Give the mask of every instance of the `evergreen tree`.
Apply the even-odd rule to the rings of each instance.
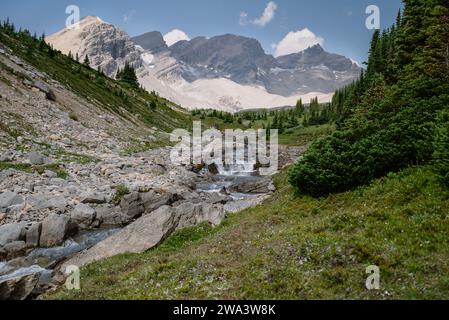
[[[84,66],[89,68],[90,66],[90,61],[88,55],[86,55],[84,59],[83,64]]]
[[[318,121],[331,117],[330,110],[335,110],[338,116],[337,125],[338,130],[330,137],[317,141],[309,148],[302,161],[295,166],[290,174],[290,182],[300,191],[313,195],[322,195],[334,192],[345,191],[353,187],[365,184],[387,173],[400,170],[408,166],[430,162],[434,153],[436,170],[442,178],[447,177],[448,163],[442,159],[447,158],[447,120],[436,121],[437,115],[449,105],[449,2],[445,0],[404,0],[404,11],[398,15],[395,25],[383,32],[378,31],[374,32],[369,54],[367,72],[362,74],[360,79],[336,92],[330,106],[323,106]],[[304,122],[308,124],[316,114],[313,110],[314,100]],[[436,131],[435,138],[431,133]]]
[[[128,84],[137,89],[140,87],[135,70],[127,61],[123,69],[119,69],[117,73],[116,78],[117,79]]]

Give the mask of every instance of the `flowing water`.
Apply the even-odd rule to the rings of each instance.
[[[267,198],[267,194],[253,194],[233,192],[228,192],[228,188],[233,185],[261,179],[256,169],[255,171],[255,163],[249,163],[244,162],[231,165],[216,164],[216,167],[218,174],[212,177],[210,181],[198,184],[197,187],[197,191],[201,192],[214,193],[229,195],[232,200],[225,205],[225,211],[232,213],[238,212],[257,205]],[[203,174],[209,174],[208,170],[205,168]]]
[[[40,274],[39,284],[44,285],[50,283],[52,278],[53,268],[62,261],[71,257],[77,253],[92,247],[120,230],[121,229],[110,229],[108,230],[100,230],[85,232],[78,235],[65,241],[63,245],[51,248],[38,248],[33,250],[28,256],[19,258],[6,262],[0,262],[0,281],[11,279],[19,276],[23,276],[36,273]],[[237,212],[247,208],[258,204],[267,195],[260,195],[240,193],[230,193],[226,190],[232,185],[243,181],[258,179],[254,164],[249,164],[243,163],[230,166],[217,165],[218,175],[213,176],[207,175],[211,180],[198,184],[197,191],[211,193],[220,193],[228,195],[232,200],[225,205],[226,212]],[[206,174],[209,172],[202,172]]]
[[[74,255],[75,254],[91,247],[110,236],[120,229],[109,229],[107,230],[99,230],[83,233],[76,236],[65,241],[63,245],[57,247],[47,248],[38,248],[32,251],[28,256],[15,259],[8,262],[0,262],[0,281],[6,280],[17,277],[36,273],[40,273],[40,285],[48,284],[51,280],[52,274],[52,268],[58,263]]]

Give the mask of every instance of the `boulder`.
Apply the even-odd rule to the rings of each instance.
[[[15,223],[11,224],[7,224],[2,226],[0,226],[0,246],[5,246],[6,244],[24,239],[25,235],[25,229],[23,225],[19,223]]]
[[[29,229],[26,234],[26,241],[27,247],[32,248],[38,247],[39,246],[39,242],[42,229],[42,223],[38,222],[40,223],[34,223]]]
[[[121,201],[120,206],[123,214],[124,214],[131,218],[135,218],[142,215],[144,213],[145,209],[142,202],[140,195],[138,192],[132,192],[131,194],[125,195]]]
[[[56,101],[56,96],[54,92],[46,83],[39,81],[30,81],[26,79],[25,78],[24,83],[25,85],[36,88],[37,89],[44,93],[45,93],[47,99],[51,101]]]
[[[174,209],[176,216],[179,221],[177,229],[194,226],[203,222],[209,222],[213,226],[217,226],[222,222],[226,215],[223,204],[201,203],[194,204],[190,202],[184,202],[179,205]]]
[[[25,255],[27,247],[26,243],[23,241],[15,241],[7,244],[2,248],[6,251],[7,257],[7,259],[10,260]]]
[[[51,247],[56,246],[62,244],[68,234],[70,230],[70,218],[64,215],[52,214],[46,218],[45,218],[42,224],[42,228],[40,240],[40,247]]]
[[[228,191],[233,192],[243,193],[258,194],[269,193],[275,191],[275,188],[270,177],[264,178],[257,177],[247,178],[247,177],[243,179],[237,179],[229,188],[228,186]]]
[[[103,241],[97,244],[92,248],[78,254],[63,264],[62,269],[64,271],[67,266],[72,265],[82,266],[93,262],[121,254],[128,253],[141,253],[156,246],[168,236],[176,229],[178,222],[172,208],[168,206],[164,206],[148,214],[143,216],[120,231]]]
[[[146,213],[148,213],[153,211],[161,207],[162,206],[171,204],[174,200],[175,196],[173,194],[167,193],[158,193],[152,190],[148,192],[140,194],[140,197]]]
[[[27,153],[26,159],[27,157],[28,162],[33,165],[42,165],[48,163],[48,159],[44,156],[41,154],[37,152],[32,152],[28,154]]]
[[[133,220],[127,215],[122,213],[122,212],[119,208],[109,205],[105,204],[96,208],[96,212],[97,214],[96,218],[100,223],[103,226],[113,227],[126,225]]]
[[[182,229],[180,228],[190,227],[194,226],[202,221],[202,206],[200,203],[196,204],[189,202],[184,202],[179,205],[174,209],[176,217],[179,221],[177,228]]]
[[[1,193],[0,196],[0,209],[5,209],[11,206],[16,205],[22,204],[24,201],[23,197],[14,192],[6,191],[8,192]]]
[[[14,157],[14,153],[11,151],[7,151],[9,152],[6,152],[0,155],[0,162],[9,162],[13,161]]]
[[[217,175],[219,174],[219,170],[217,165],[214,163],[210,164],[207,167],[208,172],[213,175]]]
[[[89,227],[92,223],[96,216],[96,211],[88,205],[86,204],[80,203],[82,204],[77,205],[73,211],[72,210],[71,217],[72,221],[74,222],[83,229],[85,229]]]
[[[58,176],[56,172],[55,174],[55,172],[50,170],[46,170],[44,173],[44,176],[48,178],[56,178]]]
[[[0,277],[0,300],[23,300],[27,299],[39,283],[39,280],[43,269],[37,266],[28,268],[28,272],[17,272],[10,275]]]
[[[53,196],[55,197],[51,197],[40,203],[41,207],[42,208],[47,209],[58,209],[62,211],[64,211],[66,208],[68,204],[68,199],[63,196]]]
[[[222,204],[204,204],[202,208],[203,219],[208,222],[214,227],[220,225],[226,217],[226,213]]]
[[[86,204],[101,204],[105,203],[105,195],[97,192],[86,191],[88,192],[84,192],[80,195],[80,199],[81,203]]]

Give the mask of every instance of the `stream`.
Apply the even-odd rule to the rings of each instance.
[[[17,258],[7,262],[0,262],[0,282],[22,276],[38,273],[40,274],[39,283],[39,287],[44,287],[52,282],[53,270],[58,264],[71,257],[77,253],[90,248],[122,229],[103,229],[83,232],[74,237],[68,239],[60,246],[49,248],[37,248],[30,252],[27,256]],[[249,194],[234,192],[229,192],[228,188],[236,184],[261,179],[254,169],[254,165],[242,164],[231,166],[217,166],[218,175],[211,175],[206,168],[198,174],[208,180],[197,184],[197,192],[214,193],[225,195],[231,199],[225,206],[225,211],[229,213],[234,213],[259,204],[269,196],[266,194]]]

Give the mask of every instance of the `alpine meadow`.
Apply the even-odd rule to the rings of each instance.
[[[200,2],[173,0],[148,2],[136,0],[110,2],[81,0],[67,7],[43,0],[40,8],[21,0],[0,5],[0,300],[147,300],[148,306],[171,316],[212,317],[221,309],[238,316],[269,316],[297,305],[299,311],[303,300],[337,300],[447,300],[449,296],[449,1],[443,0],[307,1],[299,0],[208,2],[207,10]],[[367,21],[377,18],[383,23],[371,28]],[[36,13],[33,18],[22,11],[21,5]]]

